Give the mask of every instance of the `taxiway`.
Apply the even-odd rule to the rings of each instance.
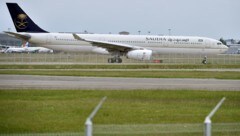
[[[147,89],[157,89],[180,90],[213,90],[222,91],[220,90],[227,91],[240,91],[240,80],[229,80],[211,79],[207,79],[173,78],[125,78],[103,77],[85,77],[63,76],[48,76],[26,75],[0,75],[0,88],[3,89],[52,89],[56,90],[65,89],[89,89],[110,90],[114,90]]]

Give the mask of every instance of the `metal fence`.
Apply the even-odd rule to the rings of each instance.
[[[14,53],[6,54],[2,53],[4,54],[0,54],[0,63],[54,63],[101,63],[106,64],[108,58],[111,58],[111,56],[107,55],[93,54],[81,53],[67,53],[45,54],[23,54],[25,53],[20,54]],[[173,64],[201,64],[203,59],[206,56],[202,55],[197,55],[175,54],[169,54],[167,55],[154,55],[151,60],[147,61],[128,59],[126,57],[122,57],[123,59],[123,63],[152,63]],[[212,64],[239,65],[240,63],[240,55],[238,54],[224,54],[220,55],[215,55],[207,56],[207,62],[208,64]]]
[[[94,125],[93,130],[93,135],[96,136],[147,136],[151,135],[152,136],[158,136],[156,135],[167,136],[171,135],[178,136],[203,136],[204,127],[203,123],[189,123],[187,124],[131,124],[127,125],[125,124],[119,125],[115,124],[101,125],[98,124]],[[212,135],[217,136],[239,136],[240,134],[240,123],[213,123],[212,128]],[[84,132],[66,132],[64,133],[32,133],[4,134],[0,134],[0,136],[85,136]]]
[[[195,123],[197,124],[148,124],[144,125],[137,124],[139,125],[96,125],[94,128],[94,134],[97,135],[112,135],[116,136],[125,135],[137,135],[135,136],[144,135],[167,135],[165,136],[172,135],[176,135],[180,136],[193,135],[202,136],[203,134],[204,128],[203,124],[199,123]],[[238,123],[215,123],[217,124],[213,124],[213,135],[239,135],[240,133],[240,124]]]

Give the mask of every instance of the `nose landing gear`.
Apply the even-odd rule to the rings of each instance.
[[[207,56],[205,56],[202,61],[202,64],[207,64]]]

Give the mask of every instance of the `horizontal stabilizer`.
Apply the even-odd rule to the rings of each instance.
[[[26,34],[22,34],[11,32],[7,32],[5,31],[3,32],[13,37],[23,40],[27,41],[32,37],[30,35]]]

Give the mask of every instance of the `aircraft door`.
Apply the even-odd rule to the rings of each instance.
[[[168,47],[170,43],[169,39],[165,38],[163,38],[163,45],[164,47]]]
[[[51,43],[51,39],[52,39],[50,34],[48,34],[46,39],[46,43]]]
[[[106,38],[102,37],[98,39],[101,41],[105,41],[105,39]]]
[[[205,48],[210,48],[212,43],[210,42],[212,41],[206,40],[205,44]]]

